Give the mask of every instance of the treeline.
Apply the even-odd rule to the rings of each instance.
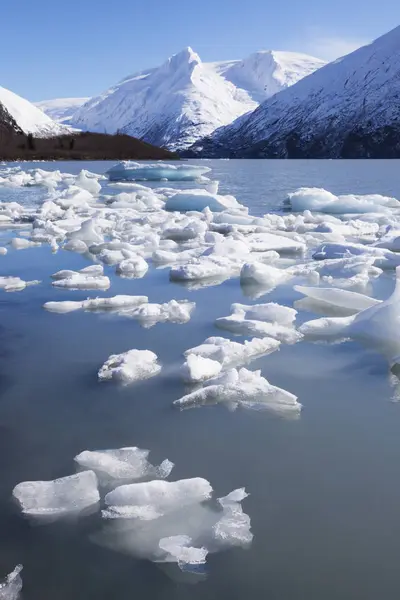
[[[0,160],[16,161],[21,160],[114,160],[172,160],[179,159],[178,155],[165,149],[156,147],[141,140],[119,133],[114,135],[86,132],[79,132],[51,138],[38,138],[30,134],[14,133],[7,130],[0,138]]]

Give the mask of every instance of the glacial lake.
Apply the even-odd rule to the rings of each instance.
[[[301,297],[290,282],[257,299],[244,296],[238,278],[196,290],[169,281],[168,270],[151,268],[141,280],[116,277],[114,267],[104,267],[112,285],[107,292],[57,290],[51,284],[50,275],[61,269],[81,269],[90,263],[81,255],[61,250],[54,255],[47,245],[0,255],[0,273],[43,282],[17,293],[0,293],[0,579],[19,563],[23,564],[23,600],[129,600],[140,597],[156,600],[262,600],[373,600],[396,597],[400,584],[400,405],[394,398],[387,361],[379,354],[353,341],[341,344],[314,343],[282,344],[280,350],[250,363],[272,383],[295,394],[304,407],[298,420],[282,419],[265,411],[228,410],[222,405],[179,411],[171,403],[185,394],[186,387],[177,375],[183,352],[211,336],[235,337],[214,327],[215,319],[229,314],[231,303],[277,302],[289,306]],[[244,486],[249,494],[242,507],[250,517],[254,539],[249,549],[233,548],[207,557],[207,578],[192,578],[178,571],[170,574],[156,564],[116,552],[93,543],[96,517],[36,527],[22,517],[10,499],[14,486],[22,481],[55,479],[74,473],[73,457],[85,449],[119,448],[125,446],[148,448],[154,465],[167,458],[175,463],[172,480],[200,476],[210,481],[217,497]],[[220,161],[206,161],[212,179],[219,180],[221,194],[232,194],[255,215],[283,211],[287,194],[302,186],[322,187],[336,194],[381,194],[400,198],[400,161]],[[55,315],[41,308],[49,300],[75,300],[120,294],[147,295],[153,303],[185,298],[197,303],[191,321],[182,325],[167,323],[145,329],[137,321],[110,314],[75,312]],[[164,367],[159,376],[125,387],[97,382],[97,372],[108,356],[134,348],[153,350]],[[102,162],[22,163],[23,170],[36,167],[76,174],[82,169],[103,174],[113,163]],[[30,205],[43,201],[43,188],[0,188],[0,200]],[[373,284],[373,296],[385,299],[394,287],[394,271],[386,271]],[[0,233],[0,246],[19,233],[4,228]],[[321,315],[299,310],[297,325]]]

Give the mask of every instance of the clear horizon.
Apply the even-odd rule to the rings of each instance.
[[[378,12],[360,0],[338,0],[333,4],[323,5],[317,0],[307,0],[306,4],[300,5],[297,0],[288,0],[283,12],[277,10],[276,5],[262,0],[248,0],[244,9],[233,8],[229,0],[206,0],[188,10],[188,4],[182,0],[175,0],[171,6],[152,0],[147,1],[145,8],[137,1],[121,0],[115,13],[107,12],[104,6],[93,0],[82,2],[70,0],[67,11],[64,5],[56,5],[50,0],[22,1],[17,6],[9,4],[2,7],[2,17],[7,26],[0,39],[0,52],[9,59],[3,64],[0,85],[34,102],[56,98],[90,96],[97,95],[131,73],[158,65],[187,46],[191,46],[204,61],[239,59],[259,50],[283,50],[307,53],[329,61],[348,53],[382,35],[400,23],[400,5],[391,0],[386,3],[386,10]]]

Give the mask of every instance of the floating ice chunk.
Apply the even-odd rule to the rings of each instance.
[[[147,520],[155,519],[172,512],[209,499],[212,493],[212,487],[207,480],[200,478],[193,478],[170,482],[159,480],[120,486],[106,495],[105,502],[109,508],[101,514],[106,518],[130,518],[135,517]]]
[[[173,468],[174,464],[167,459],[157,466],[152,465],[148,460],[149,451],[141,449],[137,447],[127,447],[125,448],[95,451],[83,451],[74,458],[81,468],[88,469],[95,472],[101,485],[108,485],[123,481],[126,483],[147,479],[163,479],[169,476]]]
[[[142,296],[118,295],[110,298],[95,298],[82,301],[70,301],[48,302],[44,304],[44,308],[52,312],[65,313],[81,309],[91,311],[117,311],[122,309],[136,307],[148,302],[148,296]]]
[[[252,252],[262,252],[275,251],[281,254],[300,254],[305,252],[306,246],[303,241],[298,241],[282,235],[278,235],[270,233],[253,233],[246,236],[246,242]]]
[[[72,277],[77,274],[81,274],[93,276],[99,276],[103,275],[103,265],[90,265],[90,266],[80,270],[80,271],[67,270],[62,270],[55,273],[51,275],[51,278],[55,280],[62,280],[67,278]]]
[[[224,511],[222,516],[213,527],[215,539],[228,546],[245,546],[251,544],[253,537],[250,527],[250,517],[242,511],[241,503],[248,495],[243,487],[233,491],[225,497],[219,498],[218,500]]]
[[[71,240],[69,240],[63,247],[63,249],[69,251],[74,252],[80,254],[86,254],[88,251],[88,247],[86,243],[81,240],[75,239]]]
[[[159,546],[161,550],[165,551],[168,554],[164,560],[166,562],[177,562],[181,565],[194,565],[205,564],[208,551],[205,547],[197,548],[192,546],[192,539],[186,535],[177,535],[160,539]]]
[[[271,290],[292,278],[292,274],[288,271],[283,269],[279,269],[275,267],[258,262],[244,264],[240,273],[240,281],[242,285],[257,285],[261,286],[265,289]]]
[[[117,355],[111,355],[98,372],[99,381],[114,380],[119,381],[125,384],[150,378],[156,375],[161,371],[161,367],[158,363],[157,355],[148,350],[138,350],[134,349]]]
[[[173,240],[178,242],[182,242],[190,240],[195,239],[200,235],[204,234],[207,229],[207,225],[203,222],[199,221],[193,221],[188,223],[188,224],[181,228],[177,227],[171,227],[164,230],[163,234],[163,238]]]
[[[284,325],[290,326],[295,321],[297,313],[295,309],[272,302],[271,303],[251,305],[245,305],[237,303],[232,304],[231,309],[233,313],[244,313],[244,317],[247,319],[251,319],[263,321],[275,322]]]
[[[15,292],[24,290],[26,287],[39,284],[41,282],[37,280],[29,281],[25,281],[17,277],[10,276],[2,277],[0,275],[0,288],[7,292]]]
[[[89,276],[77,273],[76,274],[65,279],[57,280],[52,282],[53,286],[61,288],[74,289],[90,290],[91,289],[108,289],[111,285],[109,277],[103,276]]]
[[[190,408],[203,405],[212,405],[220,403],[227,405],[232,411],[239,407],[257,409],[264,409],[283,416],[296,417],[300,414],[301,406],[294,395],[287,391],[272,385],[262,376],[260,371],[252,372],[242,367],[239,371],[233,369],[224,373],[218,377],[207,382],[204,387],[189,394],[175,401],[174,405],[181,408]]]
[[[150,482],[150,484],[137,484],[133,499],[128,489],[134,486],[125,486],[123,497],[118,499],[118,506],[111,505],[111,510],[102,512],[108,523],[97,540],[108,547],[137,557],[149,559],[158,563],[176,563],[185,573],[190,565],[198,567],[205,559],[207,552],[215,552],[235,546],[246,547],[252,538],[249,517],[243,513],[240,499],[247,496],[244,490],[235,490],[224,499],[218,499],[219,507],[211,506],[209,500],[213,489],[205,479],[193,479],[167,484],[163,482]],[[152,484],[162,483],[162,488],[157,486],[155,495]]]
[[[96,507],[100,499],[97,486],[98,482],[94,472],[89,470],[77,474],[49,481],[29,481],[18,484],[13,491],[13,496],[18,502],[23,514],[31,517],[55,519],[75,515]]]
[[[98,194],[101,190],[101,186],[95,177],[89,177],[89,171],[82,170],[79,174],[75,181],[75,185],[90,192],[94,196]]]
[[[317,248],[315,250],[312,257],[316,260],[318,260],[348,258],[352,256],[360,256],[367,255],[365,256],[385,257],[385,250],[373,247],[354,243],[346,242],[345,244],[331,243],[323,244]]]
[[[125,256],[121,250],[102,249],[98,257],[104,264],[109,265],[116,265],[124,260]]]
[[[180,191],[168,198],[165,204],[165,210],[170,211],[177,211],[181,212],[192,211],[202,212],[207,206],[212,212],[217,212],[232,208],[244,208],[237,201],[235,197],[227,195],[223,195],[213,194],[203,189],[195,189],[191,190]]]
[[[52,275],[53,280],[52,285],[56,287],[72,289],[81,289],[85,290],[94,289],[108,289],[110,286],[110,279],[103,275],[103,267],[100,265],[92,265],[79,271],[63,270]]]
[[[27,239],[21,238],[14,238],[11,240],[11,244],[14,249],[19,250],[28,248],[32,247],[41,246],[41,242],[35,242]]]
[[[219,374],[222,368],[222,364],[209,358],[206,358],[196,354],[188,354],[187,359],[182,368],[182,376],[184,380],[189,383],[198,383],[214,377]]]
[[[71,232],[67,234],[68,240],[79,241],[83,241],[88,247],[92,244],[102,243],[104,240],[103,236],[99,234],[96,230],[96,219],[89,219],[84,221],[79,229]]]
[[[142,326],[148,328],[160,323],[170,322],[183,324],[189,321],[192,313],[195,308],[196,303],[185,300],[172,300],[167,303],[162,304],[144,303],[131,309],[124,310],[119,313],[122,316],[133,318],[138,320]]]
[[[356,339],[373,346],[386,355],[391,365],[396,364],[400,358],[400,268],[396,268],[396,284],[395,289],[391,296],[385,301],[372,306],[352,316],[339,318],[323,318],[304,323],[300,329],[305,336],[320,339]]]
[[[63,209],[66,210],[70,208],[81,209],[85,209],[85,210],[89,208],[89,204],[93,202],[94,198],[90,192],[81,188],[73,185],[68,188],[59,194],[58,198],[55,199],[54,202]]]
[[[296,192],[288,194],[289,200],[292,210],[298,212],[309,210],[336,214],[351,213],[390,213],[392,208],[400,208],[400,202],[394,198],[382,196],[378,194],[364,195],[353,195],[353,194],[337,196],[322,188],[300,188]]]
[[[151,163],[145,164],[129,161],[122,161],[109,169],[106,174],[108,175],[110,181],[122,181],[126,180],[139,181],[143,180],[154,181],[166,180],[167,181],[193,181],[200,178],[203,175],[212,170],[208,167],[194,165],[182,164],[175,165],[164,163]]]
[[[7,248],[4,247],[0,247],[0,255],[6,255],[8,251]]]
[[[381,301],[365,295],[346,290],[334,288],[330,288],[308,287],[296,285],[294,289],[308,297],[323,304],[329,305],[350,310],[357,312],[361,311],[381,303]]]
[[[118,264],[116,268],[116,272],[120,275],[127,277],[136,278],[140,278],[144,276],[148,270],[148,263],[141,256],[137,256],[127,259],[125,259]]]
[[[281,342],[289,344],[294,344],[300,340],[302,336],[293,326],[281,325],[276,322],[267,322],[259,320],[249,319],[245,319],[245,312],[238,312],[227,317],[217,318],[215,324],[218,328],[226,330],[238,335],[266,337],[271,337]]]
[[[42,307],[51,312],[60,313],[59,314],[72,312],[81,309],[83,303],[79,301],[62,301],[58,302],[47,302]]]
[[[249,247],[243,241],[229,238],[217,242],[211,247],[206,249],[203,253],[203,256],[222,257],[246,257],[242,260],[246,260],[250,253]]]
[[[228,368],[245,364],[250,361],[270,353],[278,349],[280,345],[280,342],[269,337],[261,339],[255,338],[250,341],[246,340],[243,344],[220,337],[212,337],[207,339],[199,346],[189,349],[184,353],[187,358],[193,355],[210,359],[214,362],[219,362],[223,368]]]
[[[170,279],[173,281],[193,281],[208,280],[212,282],[219,283],[239,273],[244,260],[242,256],[237,257],[233,256],[217,256],[203,256],[197,259],[194,259],[185,264],[171,268],[170,273]]]
[[[13,571],[0,583],[0,600],[18,600],[22,586],[22,579],[20,574],[23,568],[22,565],[17,565]]]

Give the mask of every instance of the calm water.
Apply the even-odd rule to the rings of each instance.
[[[140,596],[155,600],[233,600],[237,599],[302,600],[372,600],[397,597],[400,581],[400,405],[393,402],[386,360],[355,343],[283,346],[280,351],[252,363],[273,383],[295,393],[304,407],[299,421],[285,421],[260,412],[244,411],[228,412],[222,405],[180,412],[170,406],[185,390],[176,373],[183,351],[218,333],[212,324],[217,317],[227,315],[232,302],[254,302],[244,297],[237,278],[215,287],[192,291],[168,281],[168,270],[150,270],[143,280],[125,280],[114,276],[112,268],[105,268],[113,283],[107,294],[145,294],[154,302],[185,298],[196,301],[197,308],[189,325],[161,324],[144,330],[137,322],[115,316],[78,312],[60,316],[42,310],[43,303],[50,300],[83,299],[96,293],[59,291],[51,287],[50,275],[61,268],[80,269],[88,264],[81,256],[63,251],[53,256],[46,246],[0,256],[1,274],[42,280],[42,284],[14,294],[0,294],[0,575],[23,563],[24,600],[131,600]],[[85,449],[113,448],[134,445],[151,449],[152,463],[167,457],[176,464],[172,478],[201,476],[209,480],[218,496],[244,485],[251,495],[242,505],[251,518],[254,542],[249,550],[236,549],[208,557],[209,577],[203,582],[192,586],[172,579],[155,565],[93,545],[89,535],[99,526],[95,517],[68,524],[34,527],[15,513],[9,496],[15,484],[25,480],[52,479],[73,473],[73,456]],[[254,215],[280,209],[287,192],[303,185],[324,187],[336,193],[379,193],[400,197],[399,161],[211,161],[212,177],[221,181],[221,192],[234,194]],[[96,371],[109,355],[134,348],[156,351],[164,367],[160,377],[126,388],[97,384]],[[41,163],[39,167],[75,173],[83,168],[104,173],[109,163]],[[261,300],[291,305],[297,296],[291,286],[282,286]],[[30,202],[40,199],[41,190],[0,190],[1,198]],[[386,298],[394,282],[387,274],[379,281],[378,295]],[[312,318],[312,313],[300,313],[299,322]]]

